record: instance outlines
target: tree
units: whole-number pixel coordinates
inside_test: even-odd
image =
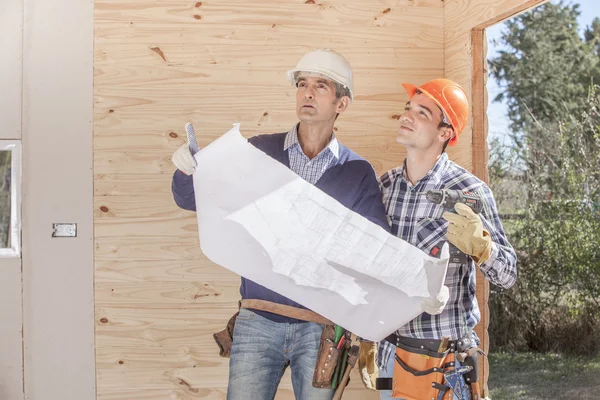
[[[506,231],[519,256],[519,278],[516,286],[507,292],[493,287],[490,303],[492,314],[490,330],[493,344],[501,346],[511,345],[535,350],[558,350],[583,353],[600,352],[600,186],[600,89],[592,83],[600,83],[600,20],[595,19],[580,37],[577,21],[579,6],[560,1],[545,4],[506,23],[501,42],[505,48],[490,63],[491,75],[506,89],[495,100],[507,100],[512,142],[507,148],[495,144],[490,153],[490,183],[498,198],[514,198],[514,185],[523,188],[524,201],[518,206],[523,219],[510,224]]]
[[[509,239],[517,251],[519,259],[519,278],[516,286],[507,291],[493,287],[490,305],[492,311],[490,335],[495,346],[511,346],[542,351],[563,351],[581,354],[600,353],[600,239],[600,86],[592,87],[582,106],[581,115],[570,115],[555,123],[558,129],[538,128],[557,145],[551,151],[544,149],[525,153],[526,163],[533,168],[520,178],[531,195],[522,216],[509,231]]]
[[[565,113],[576,112],[584,101],[589,87],[598,67],[598,58],[590,46],[579,36],[577,18],[580,14],[578,4],[566,5],[561,1],[557,3],[547,3],[506,22],[501,41],[506,49],[499,52],[499,56],[489,60],[491,75],[505,88],[505,92],[498,95],[495,100],[506,100],[513,134],[528,134],[523,131],[530,127],[535,120],[542,123],[556,120]],[[598,23],[589,30],[589,41],[595,41],[599,36]]]

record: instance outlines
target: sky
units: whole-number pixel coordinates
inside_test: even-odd
[[[508,130],[509,121],[507,115],[507,108],[505,103],[492,102],[501,89],[498,85],[494,78],[490,76],[487,83],[489,104],[487,112],[488,116],[488,141],[494,138],[503,138]],[[600,0],[573,0],[570,2],[580,4],[580,10],[581,14],[578,20],[581,34],[583,34],[585,27],[591,24],[592,20],[596,17],[600,17]],[[494,48],[493,41],[495,38],[499,42],[504,23],[499,23],[487,29],[488,47],[488,59],[493,58],[498,48]],[[552,0],[553,4],[559,1]]]

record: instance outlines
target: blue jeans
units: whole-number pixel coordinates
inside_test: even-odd
[[[335,392],[330,389],[319,389],[312,386],[313,376],[318,353],[323,326],[319,324],[309,322],[293,323],[276,323],[247,309],[241,309],[235,324],[229,366],[229,378],[227,400],[269,400],[274,399],[280,380],[289,364],[292,374],[292,385],[296,399],[307,400],[330,400]]]
[[[395,358],[392,353],[389,358],[385,371],[379,369],[379,378],[392,378],[394,369],[395,362]],[[397,398],[391,398],[392,392],[391,390],[380,390],[380,400],[399,399]],[[453,400],[457,400],[457,396],[453,396]]]

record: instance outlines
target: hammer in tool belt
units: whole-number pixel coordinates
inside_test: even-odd
[[[350,373],[357,361],[359,356],[359,346],[353,345],[350,349],[347,358],[346,365],[342,365],[343,374],[340,382],[334,395],[332,400],[341,400],[344,390],[348,383],[349,379]]]

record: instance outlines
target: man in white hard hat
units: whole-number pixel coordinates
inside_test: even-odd
[[[294,69],[287,72],[288,79],[296,86],[296,113],[299,120],[288,132],[252,137],[249,142],[334,198],[348,208],[360,214],[389,231],[387,219],[375,172],[368,162],[337,141],[333,132],[334,122],[339,114],[344,113],[353,99],[353,79],[350,64],[344,57],[334,51],[321,49],[305,54]],[[230,353],[230,367],[227,399],[273,399],[285,369],[290,365],[295,398],[306,400],[332,399],[333,391],[330,385],[312,385],[324,326],[331,323],[299,304],[256,283],[242,277],[241,292],[241,308],[235,322]],[[186,143],[174,153],[172,160],[178,169],[173,176],[172,191],[176,202],[181,208],[196,211],[192,176],[196,169],[196,163]],[[325,361],[324,368],[331,366]]]

